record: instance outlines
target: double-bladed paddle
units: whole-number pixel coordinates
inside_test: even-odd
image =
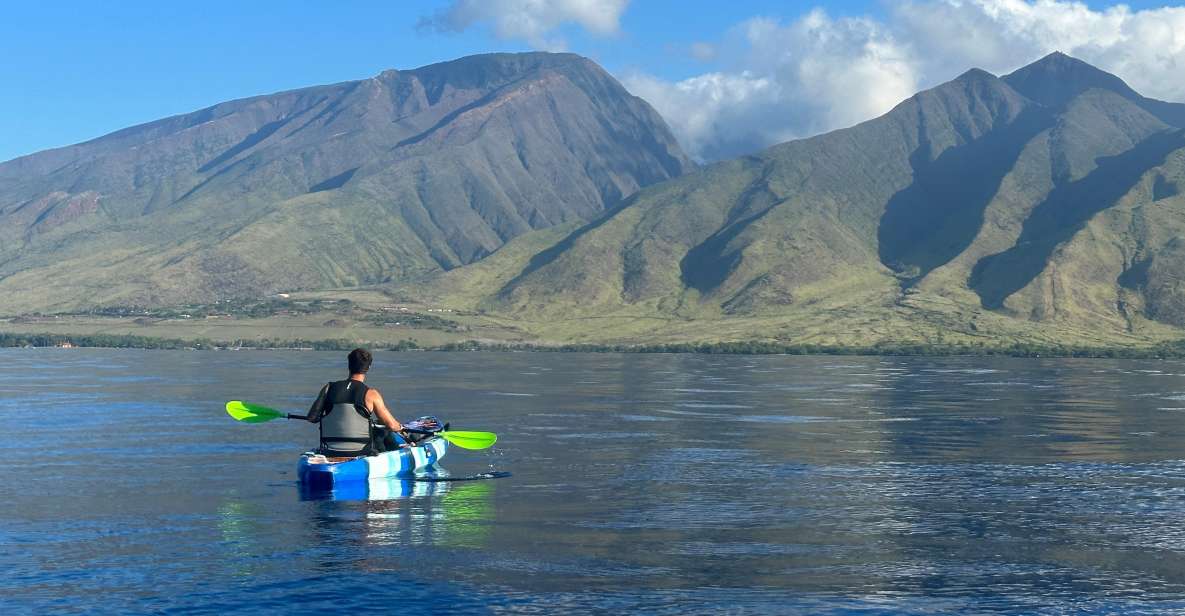
[[[302,415],[288,414],[263,406],[237,400],[226,403],[226,410],[231,417],[238,421],[246,423],[261,423],[280,418],[295,419],[307,419]]]
[[[226,403],[226,411],[235,420],[246,423],[261,423],[281,418],[306,420],[305,415],[287,414],[280,411],[259,405],[236,400]],[[448,430],[432,433],[415,430],[408,430],[417,432],[438,435],[449,442],[461,448],[474,450],[488,448],[496,442],[498,436],[491,432],[469,431],[454,431]]]

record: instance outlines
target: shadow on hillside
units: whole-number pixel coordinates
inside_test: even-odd
[[[290,116],[267,123],[235,145],[229,148],[213,159],[198,168],[198,173],[206,173],[213,170],[219,166],[260,143],[294,120],[296,116]],[[301,115],[309,110],[301,110]]]
[[[638,193],[630,196],[602,214],[596,219],[580,227],[565,237],[558,243],[532,256],[522,271],[504,285],[498,292],[498,297],[506,299],[516,287],[537,271],[553,262],[561,255],[575,246],[576,242],[586,234],[599,228],[613,219],[615,215],[636,201]]]
[[[1020,115],[1015,121],[976,140],[946,150],[931,162],[930,144],[923,141],[910,157],[915,181],[893,196],[888,203],[878,229],[879,258],[883,264],[899,274],[906,286],[912,285],[935,269],[949,262],[969,247],[981,228],[987,207],[998,192],[1003,178],[1014,166],[1025,146],[1035,137],[1055,123],[1053,116],[1042,110],[1030,110]]]
[[[723,225],[703,242],[690,249],[680,263],[681,279],[686,286],[707,294],[719,287],[735,269],[742,259],[743,246],[735,246],[731,243],[754,223],[760,220],[783,200],[770,189],[766,173],[761,179],[752,183],[740,197],[727,216]]]
[[[1009,250],[982,258],[973,269],[968,285],[979,294],[983,307],[991,309],[999,308],[1007,298],[1029,284],[1043,271],[1056,248],[1079,232],[1094,215],[1114,205],[1119,199],[1132,190],[1146,172],[1164,163],[1168,155],[1185,146],[1185,130],[1154,134],[1123,154],[1098,159],[1096,169],[1080,180],[1063,184],[1054,189],[1045,200],[1036,207],[1026,221],[1016,244]]]

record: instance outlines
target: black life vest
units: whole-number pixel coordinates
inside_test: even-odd
[[[365,400],[369,387],[362,382],[350,379],[330,383],[321,407],[320,430],[320,453],[332,456],[353,456],[372,455],[375,451],[374,442],[373,415],[366,407]]]

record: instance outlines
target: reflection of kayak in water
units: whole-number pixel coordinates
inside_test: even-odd
[[[301,483],[315,490],[329,490],[350,483],[366,486],[368,480],[391,478],[399,476],[409,476],[416,471],[430,467],[446,454],[448,447],[447,441],[440,437],[430,437],[414,447],[399,449],[374,455],[342,460],[334,459],[312,452],[307,452],[301,456],[298,466],[298,476]]]
[[[348,511],[361,515],[362,524],[354,524],[357,518],[351,517],[347,533],[355,533],[366,546],[395,545],[403,546],[416,545],[461,548],[482,548],[487,544],[495,513],[493,498],[496,482],[472,481],[460,483],[415,481],[403,478],[347,483],[332,491],[315,494],[302,491],[304,500],[362,501],[348,504],[346,510],[338,509],[338,503],[333,503],[330,511]],[[315,506],[312,511],[318,511],[316,529],[325,530],[323,516],[327,510]],[[333,543],[340,543],[343,528],[333,529]]]

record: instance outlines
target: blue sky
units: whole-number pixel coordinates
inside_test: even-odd
[[[330,1],[169,3],[165,2],[59,3],[12,2],[0,7],[0,131],[0,161],[39,150],[89,139],[124,127],[235,98],[317,84],[368,77],[388,68],[410,68],[474,53],[560,47],[592,57],[662,111],[678,134],[710,159],[715,146],[721,153],[833,127],[873,113],[911,88],[927,86],[962,68],[956,62],[984,59],[955,57],[950,67],[934,67],[913,49],[917,18],[905,18],[902,2],[777,2],[769,0],[739,0],[692,3],[669,0],[484,0],[390,1]],[[833,113],[848,82],[838,81],[834,92],[817,92],[803,83],[805,61],[829,60],[845,68],[870,55],[895,61],[886,88],[877,86],[882,64],[868,69],[881,96],[846,113]],[[543,25],[537,36],[500,29],[498,19],[546,6],[558,22]],[[704,122],[715,128],[699,129],[700,119],[679,115],[687,96],[714,97],[719,106]],[[580,17],[580,5],[609,7],[611,32]],[[795,115],[770,131],[755,130],[769,114]],[[1129,13],[1136,15],[1165,3],[1133,2]],[[797,68],[768,63],[763,56],[795,58]],[[1091,1],[1086,14],[1105,15],[1111,4]],[[1000,70],[1022,61],[1018,55],[984,68]],[[888,53],[866,51],[887,41],[893,45]],[[817,45],[819,39],[848,41],[847,46]],[[755,95],[734,95],[734,87],[754,89]],[[921,0],[917,5],[948,4],[953,0]],[[821,102],[824,111],[794,111]],[[983,3],[1026,3],[1021,0],[978,0]],[[1116,58],[1132,56],[1126,47],[1112,54]],[[812,15],[826,16],[821,29]],[[717,86],[703,84],[718,75]],[[809,96],[811,105],[794,98]]]

